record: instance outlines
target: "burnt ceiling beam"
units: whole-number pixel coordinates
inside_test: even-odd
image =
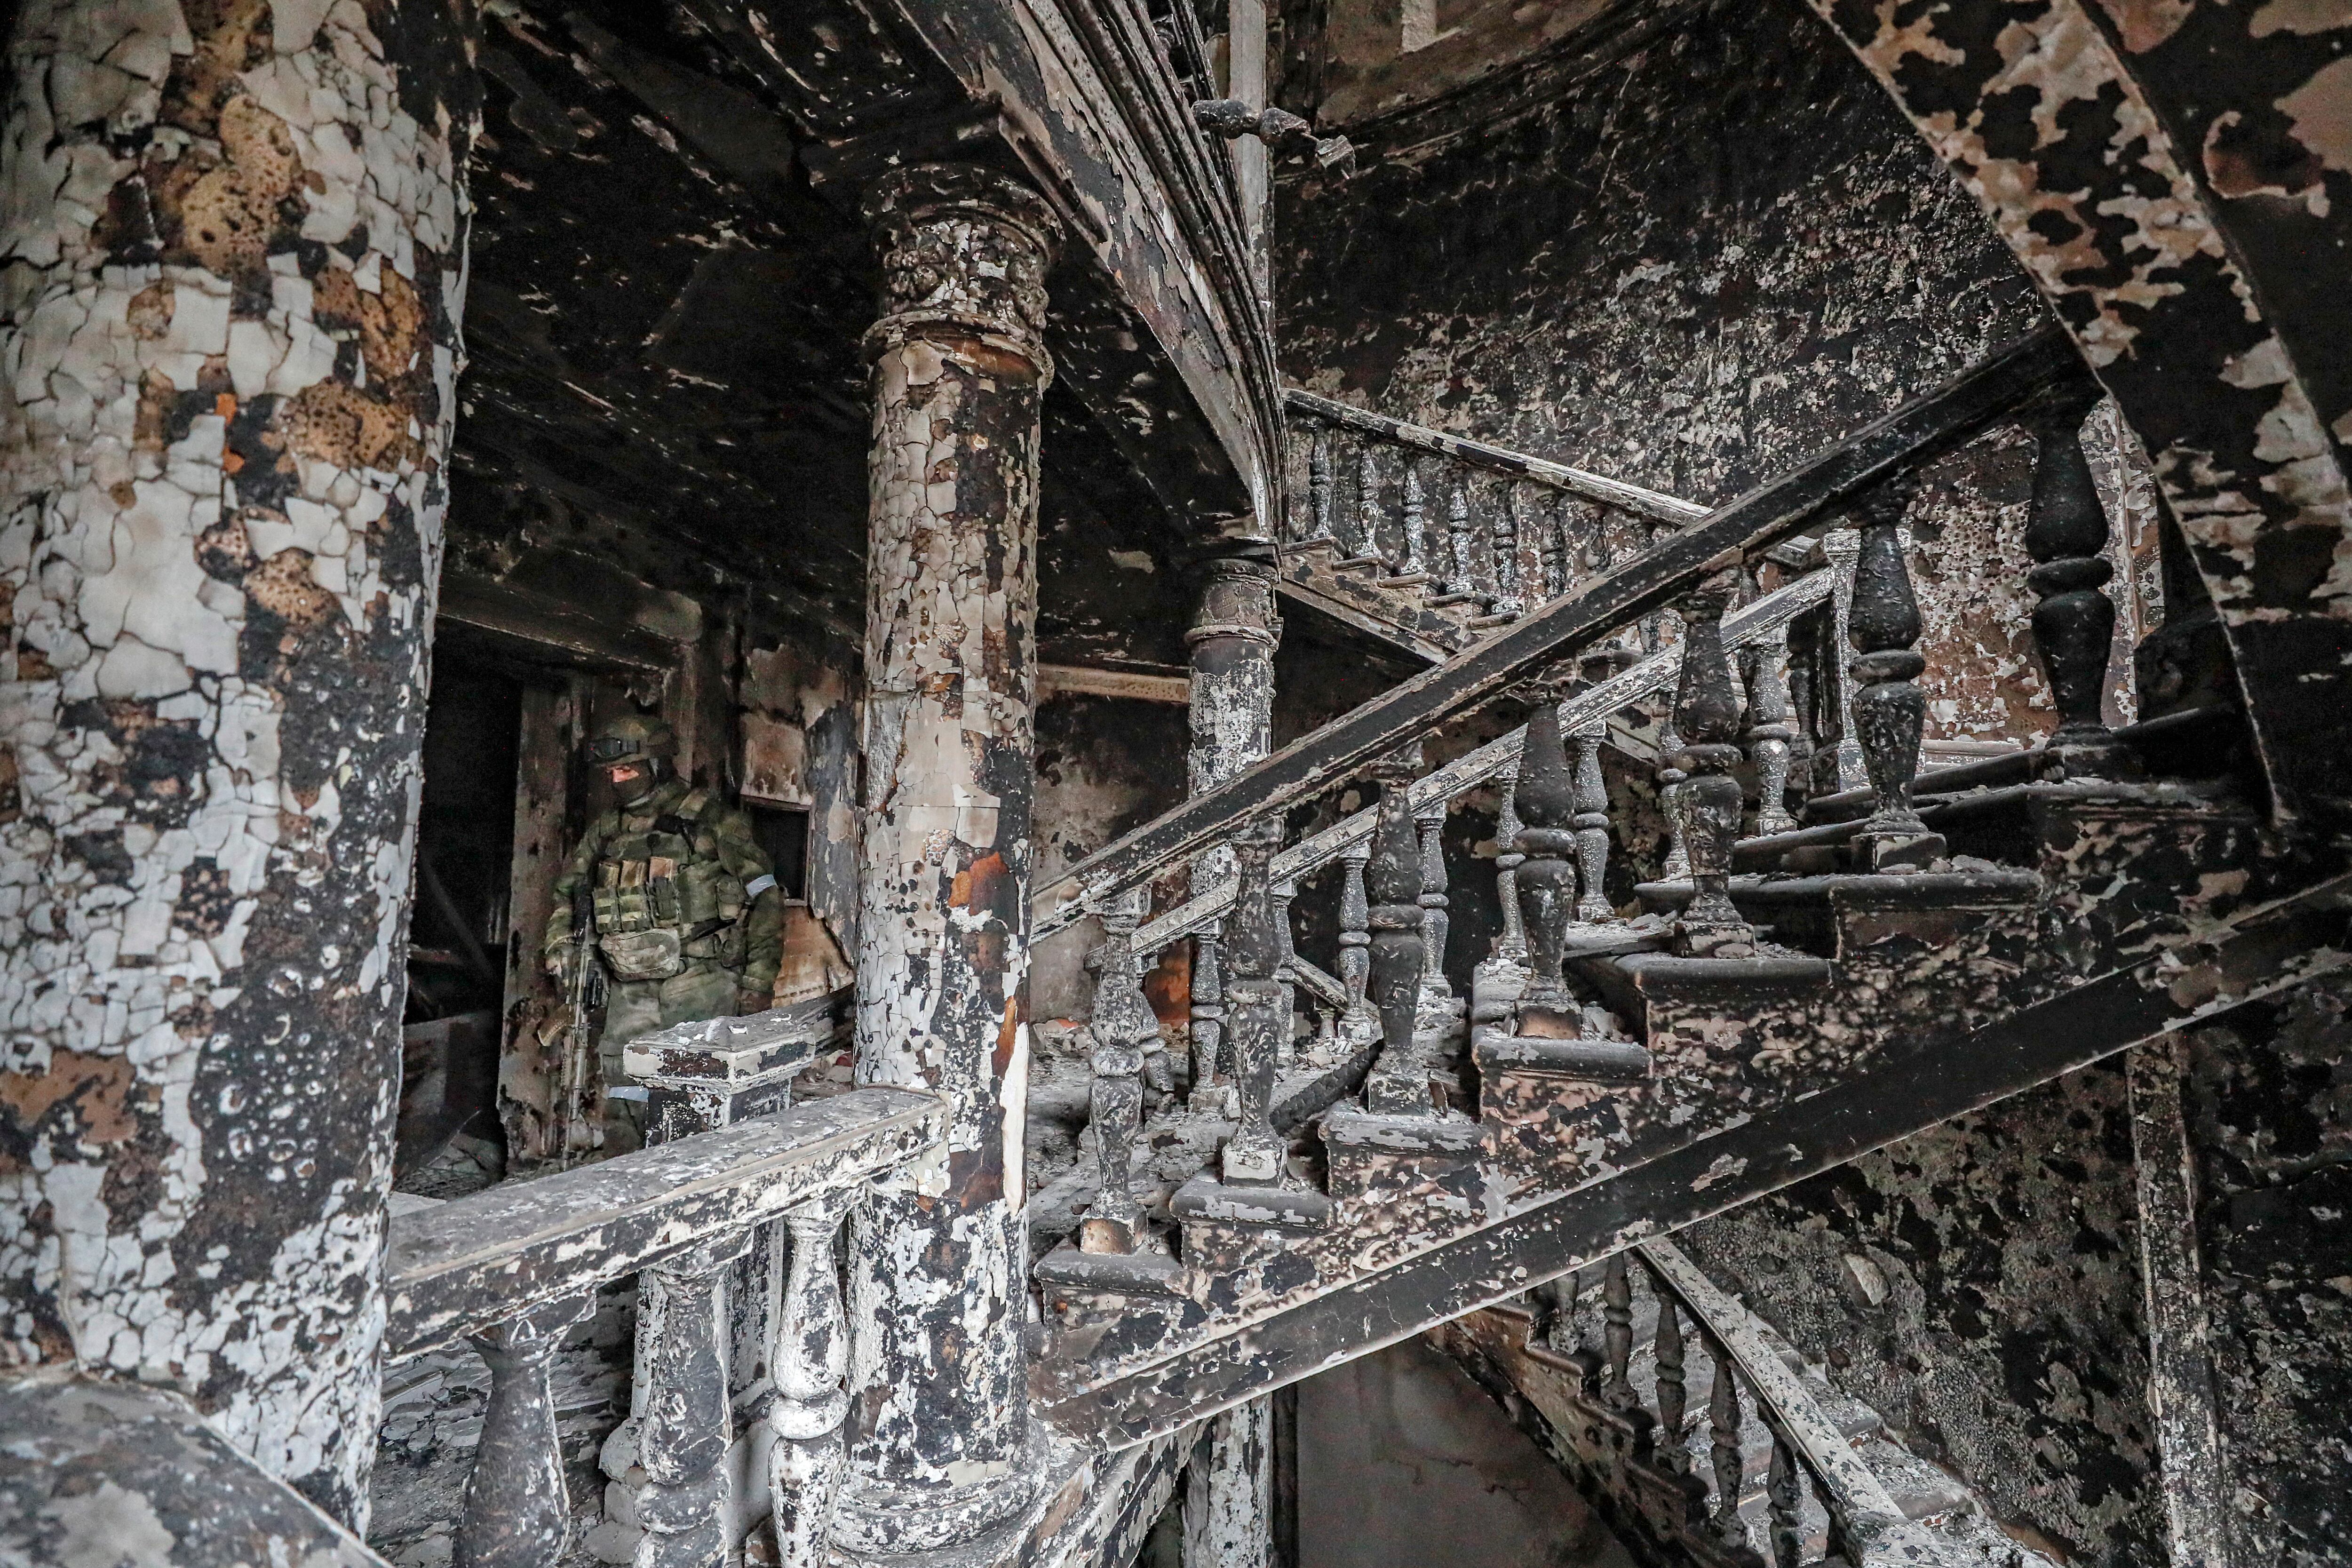
[[[1661,608],[1705,575],[1771,546],[1890,476],[1914,468],[2008,417],[2054,386],[2078,384],[2088,373],[2065,333],[2050,325],[2013,343],[1937,390],[1838,442],[1782,477],[1747,493],[1605,574],[1595,577],[1452,658],[1294,742],[1240,775],[1173,808],[1078,863],[1034,893],[1032,918],[1042,920],[1083,890],[1114,892],[1200,853],[1248,818],[1294,804],[1491,699],[1514,683]]]
[[[1055,207],[1072,237],[1049,283],[1048,346],[1066,384],[1187,538],[1254,532],[1278,505],[1280,404],[1266,309],[1251,284],[1245,233],[1223,156],[1197,129],[1140,0],[919,0],[804,5],[796,0],[686,0],[686,9],[782,108],[807,143],[799,156],[819,188],[853,210],[866,184],[892,166],[926,160],[983,162],[1025,176]]]

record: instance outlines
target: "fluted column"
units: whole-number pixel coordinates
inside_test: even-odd
[[[885,243],[883,316],[866,335],[875,399],[866,642],[865,825],[857,993],[856,1080],[930,1089],[945,1097],[951,1115],[945,1157],[882,1180],[853,1224],[848,1274],[856,1335],[849,1374],[855,1422],[834,1542],[854,1553],[929,1550],[973,1539],[1025,1502],[1038,1473],[1026,1400],[1023,1124],[1029,1041],[1020,1003],[1026,973],[1034,752],[1036,493],[1040,406],[1053,367],[1043,342],[1045,281],[1059,227],[1047,205],[1021,182],[972,165],[922,164],[892,172],[869,193],[867,210]]]
[[[1266,755],[1271,748],[1274,662],[1283,624],[1276,609],[1274,567],[1257,559],[1230,556],[1213,559],[1200,569],[1200,598],[1187,637],[1191,665],[1187,792],[1197,795],[1217,787]],[[1229,1049],[1223,989],[1226,968],[1220,928],[1196,935],[1192,1013],[1192,1100],[1202,1109],[1230,1106]],[[1193,888],[1202,892],[1234,874],[1233,851],[1221,845],[1203,853],[1192,865]]]

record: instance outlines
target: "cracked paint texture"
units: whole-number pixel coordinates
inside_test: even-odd
[[[1,206],[0,557],[9,771],[0,811],[0,995],[7,1040],[0,1065],[0,1362],[63,1363],[183,1390],[236,1447],[345,1518],[362,1516],[374,1405],[383,1197],[389,1184],[418,752],[458,346],[467,207],[460,172],[472,123],[462,12],[438,5],[345,0],[57,0],[26,5],[15,28]]]

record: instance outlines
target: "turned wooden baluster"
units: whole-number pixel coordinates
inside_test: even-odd
[[[1450,930],[1448,876],[1442,839],[1450,803],[1441,798],[1419,809],[1414,816],[1419,837],[1420,887],[1416,900],[1422,911],[1423,963],[1416,1010],[1427,1025],[1441,1025],[1453,1009],[1455,1000],[1443,965]]]
[[[557,1562],[566,1549],[570,1512],[551,1378],[551,1364],[566,1332],[593,1311],[593,1291],[545,1304],[468,1337],[491,1371],[491,1389],[467,1481],[452,1557],[455,1568],[541,1568]]]
[[[1297,1055],[1294,1020],[1297,1006],[1297,989],[1294,966],[1296,955],[1291,911],[1299,888],[1296,879],[1274,882],[1271,894],[1281,958],[1277,972],[1281,998],[1276,1062],[1277,1072],[1287,1071],[1295,1065]]]
[[[1716,1535],[1728,1546],[1746,1546],[1746,1531],[1738,1513],[1744,1470],[1740,1442],[1741,1415],[1740,1401],[1729,1351],[1709,1331],[1704,1341],[1714,1367],[1709,1405],[1710,1450],[1716,1498],[1712,1521]]]
[[[1773,1442],[1765,1489],[1768,1510],[1768,1531],[1774,1568],[1800,1568],[1803,1559],[1801,1475],[1790,1441],[1782,1427],[1767,1415],[1766,1420]]]
[[[1132,939],[1149,900],[1148,888],[1138,888],[1100,900],[1096,906],[1107,933],[1101,973],[1097,983],[1089,1030],[1093,1041],[1090,1123],[1097,1138],[1098,1191],[1080,1228],[1079,1246],[1084,1252],[1122,1254],[1134,1251],[1141,1210],[1131,1191],[1132,1155],[1141,1121],[1147,1054],[1160,1048],[1157,1019],[1142,990]]]
[[[1496,590],[1491,608],[1494,615],[1517,617],[1524,608],[1519,556],[1523,531],[1521,513],[1523,486],[1507,480],[1496,514],[1492,545]]]
[[[1801,801],[1811,794],[1815,754],[1814,724],[1816,694],[1814,671],[1809,660],[1797,660],[1790,664],[1789,698],[1792,719],[1788,771],[1788,784],[1784,786],[1784,801],[1790,788]]]
[[[1379,458],[1376,446],[1368,440],[1359,444],[1356,468],[1357,476],[1354,536],[1347,550],[1349,563],[1366,564],[1382,563],[1383,552],[1381,539],[1379,500]]]
[[[1411,782],[1421,769],[1418,743],[1381,759],[1370,771],[1382,786],[1364,883],[1368,893],[1370,958],[1368,997],[1380,1015],[1383,1047],[1365,1090],[1366,1109],[1377,1114],[1428,1115],[1433,1109],[1429,1074],[1420,1054],[1415,1026],[1423,964],[1420,853],[1408,794]]]
[[[2037,649],[2060,721],[2048,744],[2069,776],[2112,775],[2129,763],[2128,750],[2114,739],[2102,716],[2116,613],[2105,587],[2114,569],[2106,554],[2110,527],[2080,441],[2080,430],[2102,395],[2095,384],[2085,384],[2072,395],[2047,406],[2033,426],[2039,449],[2024,546],[2034,563],[2027,581],[2040,597],[2031,619]]]
[[[1307,543],[1336,544],[1333,497],[1333,433],[1328,426],[1318,424],[1315,428],[1310,447],[1308,472],[1309,511],[1311,530]]]
[[[1284,994],[1277,977],[1284,957],[1267,870],[1282,833],[1279,816],[1245,826],[1233,842],[1239,872],[1234,902],[1226,921],[1226,1005],[1238,1104],[1237,1129],[1223,1149],[1221,1170],[1226,1183],[1245,1185],[1270,1185],[1281,1176],[1286,1148],[1269,1121],[1276,1062]]]
[[[1758,779],[1758,836],[1790,831],[1796,825],[1785,800],[1791,763],[1791,747],[1796,730],[1790,716],[1787,633],[1784,626],[1761,635],[1743,647],[1741,657],[1748,691],[1748,724],[1746,733],[1749,761]]]
[[[1188,1020],[1192,1079],[1187,1104],[1192,1109],[1208,1112],[1223,1106],[1229,1088],[1222,1069],[1225,1017],[1222,955],[1222,921],[1211,921],[1196,934],[1190,983]]]
[[[834,1499],[844,1463],[844,1423],[849,1402],[843,1384],[848,1356],[848,1333],[835,1254],[835,1239],[860,1189],[833,1191],[785,1215],[792,1251],[772,1356],[775,1392],[764,1418],[773,1437],[767,1470],[781,1568],[821,1568],[825,1562]]]
[[[1565,494],[1556,494],[1552,499],[1548,525],[1543,535],[1541,551],[1542,596],[1547,602],[1565,593],[1568,585],[1568,565],[1571,523],[1571,503]]]
[[[1732,856],[1740,824],[1743,793],[1732,771],[1738,762],[1739,704],[1721,636],[1721,618],[1729,603],[1733,574],[1722,572],[1685,595],[1677,606],[1685,626],[1674,714],[1679,746],[1667,761],[1688,775],[1675,786],[1674,805],[1689,866],[1694,895],[1675,924],[1675,948],[1685,954],[1740,955],[1753,951],[1754,935],[1727,896]]]
[[[1853,840],[1858,863],[1868,870],[1924,867],[1945,851],[1944,840],[1929,831],[1912,805],[1927,701],[1916,681],[1926,661],[1914,648],[1923,628],[1897,528],[1915,489],[1908,476],[1884,483],[1864,499],[1856,510],[1864,524],[1849,630],[1858,656],[1848,666],[1856,685],[1850,711],[1875,797],[1874,812]]]
[[[1865,786],[1869,782],[1866,762],[1853,721],[1853,709],[1855,684],[1843,652],[1852,646],[1852,614],[1863,535],[1856,529],[1840,528],[1825,531],[1821,542],[1832,578],[1832,624],[1831,669],[1824,671],[1824,710],[1831,714],[1836,740],[1830,751],[1834,774],[1828,787],[1838,792]]]
[[[646,1477],[636,1501],[636,1517],[646,1531],[636,1547],[635,1568],[706,1568],[723,1557],[728,1477],[725,1461],[732,1437],[719,1300],[720,1271],[750,1247],[747,1232],[691,1247],[644,1272],[642,1313],[651,1321],[646,1398],[640,1418],[637,1456]]]
[[[1594,724],[1576,733],[1572,795],[1575,849],[1580,891],[1575,910],[1578,921],[1598,923],[1614,919],[1615,911],[1606,895],[1605,879],[1609,852],[1608,797],[1600,752],[1606,734],[1605,724]]]
[[[1426,538],[1429,519],[1419,457],[1408,455],[1403,461],[1402,495],[1402,540],[1403,556],[1397,573],[1401,578],[1425,579],[1429,574],[1430,553]]]
[[[1622,1252],[1612,1256],[1604,1265],[1602,1289],[1605,1373],[1601,1394],[1608,1402],[1622,1409],[1637,1405],[1637,1394],[1628,1376],[1633,1345],[1631,1283],[1626,1257]]]
[[[1470,601],[1477,596],[1474,571],[1474,545],[1468,478],[1457,471],[1452,477],[1447,498],[1447,522],[1449,540],[1450,571],[1445,582],[1445,598]]]
[[[1527,858],[1517,844],[1523,825],[1517,815],[1516,797],[1520,759],[1515,755],[1497,770],[1495,780],[1500,794],[1497,819],[1496,867],[1503,927],[1496,949],[1498,957],[1513,966],[1525,967],[1528,953],[1523,913],[1517,885],[1517,873]]]
[[[1370,838],[1349,845],[1341,852],[1343,879],[1339,909],[1339,977],[1349,991],[1347,1020],[1355,1028],[1378,1027],[1368,996],[1370,939],[1366,869],[1372,850]]]
[[[1660,1279],[1653,1274],[1652,1284],[1659,1312],[1654,1346],[1659,1429],[1657,1439],[1664,1464],[1678,1471],[1687,1468],[1685,1350],[1676,1300]]]
[[[1577,890],[1575,784],[1559,732],[1556,694],[1547,687],[1526,727],[1513,803],[1519,826],[1514,843],[1521,858],[1514,880],[1520,905],[1529,958],[1529,975],[1519,1003],[1517,1031],[1523,1036],[1573,1038],[1581,1033],[1581,1009],[1566,987],[1563,964],[1568,926],[1573,916]]]

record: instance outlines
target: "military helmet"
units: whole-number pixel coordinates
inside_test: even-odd
[[[630,714],[600,725],[586,744],[585,754],[591,763],[604,766],[639,757],[674,757],[677,749],[677,734],[670,725],[656,718]]]

